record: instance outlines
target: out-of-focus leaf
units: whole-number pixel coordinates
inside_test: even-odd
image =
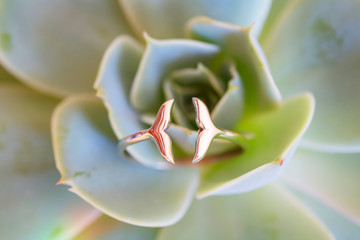
[[[116,0],[79,0],[75,1],[71,0],[52,1],[42,0],[6,0],[0,2],[0,60],[4,67],[11,72],[20,80],[44,92],[59,95],[63,95],[80,92],[92,92],[92,86],[101,57],[108,44],[119,34],[131,34]]]
[[[103,215],[90,225],[76,237],[72,240],[100,240],[98,239],[105,240],[155,240],[158,230],[157,228],[148,228],[131,225],[124,223],[112,218],[105,215]]]
[[[308,207],[328,228],[332,232],[336,240],[341,240],[360,239],[360,229],[359,224],[352,221],[348,218],[326,204],[313,198],[300,190],[292,188],[291,185],[286,185],[296,196],[298,198]]]
[[[293,160],[289,165],[283,176],[285,180],[295,187],[320,200],[326,203],[355,222],[360,226],[360,188],[358,183],[360,182],[360,154],[340,154],[316,152],[312,151],[299,150],[295,155]]]
[[[57,100],[44,96],[18,85],[2,84],[0,88],[0,196],[0,239],[69,239],[98,217],[99,212],[78,197],[68,192],[64,186],[55,187],[59,174],[55,167],[51,145],[50,130],[50,119],[53,108],[57,105]]]
[[[254,30],[257,36],[261,30],[269,10],[271,4],[271,0],[253,0],[249,1],[245,0],[223,0],[219,1],[213,0],[129,0],[119,0],[128,19],[133,28],[140,34],[145,31],[157,38],[174,38],[183,37],[183,27],[188,19],[197,16],[207,16],[222,21],[238,25],[248,27],[255,22]]]
[[[269,60],[274,78],[284,96],[288,97],[300,92],[309,91],[313,93],[317,102],[317,109],[312,122],[303,139],[302,146],[310,149],[331,152],[360,152],[360,131],[359,122],[360,110],[359,106],[360,98],[359,90],[360,86],[359,76],[360,72],[359,64],[360,60],[360,31],[358,31],[360,24],[360,5],[358,0],[346,0],[342,1],[330,0],[320,0],[316,1],[306,0],[302,1],[298,0],[289,5],[283,12],[281,18],[273,29],[264,40],[264,48]]]
[[[227,240],[250,239],[276,239],[283,240],[294,239],[292,240],[313,239],[321,240],[329,239],[333,239],[330,233],[320,221],[316,218],[293,196],[283,189],[276,186],[268,186],[249,193],[231,196],[211,197],[199,201],[195,201],[184,218],[174,225],[160,230],[158,240],[181,240],[186,239],[209,240],[227,239]]]

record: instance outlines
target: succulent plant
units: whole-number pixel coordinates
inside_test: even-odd
[[[120,0],[120,9],[115,1],[55,1],[34,0],[25,2],[12,0],[0,2],[0,61],[4,68],[0,70],[0,160],[3,165],[1,194],[0,237],[6,239],[308,239],[355,239],[360,236],[359,223],[359,155],[360,129],[357,122],[360,84],[357,80],[360,36],[356,30],[360,23],[359,4],[353,0],[341,2],[320,0],[312,1],[251,1],[163,1]],[[161,104],[175,98],[171,114],[171,125],[166,131],[172,141],[175,164],[170,164],[162,157],[155,144],[147,141],[128,146],[125,152],[120,151],[118,143],[127,136],[150,127]],[[238,133],[237,144],[219,139],[213,140],[205,157],[196,163],[192,163],[199,133],[192,101],[194,97],[202,100],[209,110],[211,120],[218,129]]]

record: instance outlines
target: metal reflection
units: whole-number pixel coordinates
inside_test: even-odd
[[[172,149],[172,142],[169,136],[165,131],[170,125],[171,113],[172,107],[174,103],[174,98],[165,102],[160,108],[157,114],[155,121],[149,129],[143,130],[126,137],[120,140],[119,145],[120,150],[124,151],[126,147],[132,144],[151,139],[155,142],[163,158],[170,163],[175,164]],[[247,145],[247,140],[243,135],[233,132],[219,129],[213,124],[207,106],[199,99],[194,97],[192,100],[195,107],[196,115],[196,123],[199,129],[198,132],[198,137],[196,143],[196,150],[192,162],[196,163],[203,159],[209,149],[211,142],[216,138],[228,140],[238,145],[243,148]]]
[[[119,141],[120,151],[124,151],[126,147],[132,144],[151,139],[155,142],[161,154],[165,160],[173,164],[174,164],[174,159],[172,151],[172,144],[171,140],[169,136],[165,131],[170,125],[170,121],[171,117],[170,118],[171,110],[174,102],[174,98],[165,102],[160,108],[157,114],[155,121],[149,129],[140,131],[124,138]]]
[[[195,108],[196,114],[196,123],[198,127],[198,137],[196,143],[196,148],[192,163],[196,163],[203,159],[209,149],[211,142],[216,138],[228,140],[238,145],[243,148],[246,144],[246,140],[244,136],[240,134],[234,132],[223,130],[218,129],[213,123],[210,116],[207,106],[199,99],[194,97],[192,100]]]

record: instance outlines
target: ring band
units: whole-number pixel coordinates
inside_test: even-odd
[[[163,158],[170,163],[175,164],[172,149],[172,141],[166,131],[170,125],[171,114],[171,110],[174,103],[174,98],[163,103],[157,114],[154,122],[149,129],[139,131],[120,140],[118,145],[121,152],[125,151],[126,147],[133,144],[151,139],[154,141]],[[244,135],[234,132],[225,130],[221,130],[216,127],[212,121],[207,107],[200,99],[193,97],[192,100],[195,108],[196,116],[196,123],[199,129],[198,132],[198,136],[196,143],[195,153],[192,162],[196,163],[204,158],[209,148],[212,141],[216,138],[227,140],[236,144],[245,149],[247,143],[247,139]]]
[[[165,131],[170,125],[171,114],[171,110],[174,102],[174,98],[165,102],[160,108],[157,114],[155,121],[149,129],[143,130],[126,137],[120,140],[119,145],[118,145],[121,152],[125,151],[125,148],[130,145],[136,143],[151,139],[154,141],[164,159],[169,162],[175,164],[174,159],[172,151],[172,144],[171,140],[169,136]]]
[[[209,148],[212,141],[216,138],[227,140],[232,142],[238,145],[243,148],[246,146],[247,140],[244,136],[238,133],[230,131],[218,129],[214,124],[211,119],[208,109],[204,103],[200,99],[193,97],[192,100],[195,107],[196,115],[196,123],[199,129],[198,132],[198,137],[196,143],[196,148],[194,157],[192,162],[196,163],[204,158]]]

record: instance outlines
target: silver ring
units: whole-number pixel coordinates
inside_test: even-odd
[[[155,121],[149,129],[143,130],[128,136],[119,141],[119,148],[121,152],[125,151],[126,147],[132,144],[151,139],[154,141],[164,159],[170,163],[175,164],[172,149],[172,142],[170,136],[166,133],[166,129],[170,126],[171,110],[174,103],[174,98],[163,103],[157,114]],[[227,140],[236,144],[245,149],[247,142],[246,137],[238,133],[230,131],[218,129],[212,122],[208,109],[204,103],[200,99],[193,97],[192,100],[195,108],[196,116],[196,123],[199,129],[198,132],[198,137],[196,141],[196,150],[192,162],[196,163],[204,158],[209,148],[212,141],[216,138]]]

